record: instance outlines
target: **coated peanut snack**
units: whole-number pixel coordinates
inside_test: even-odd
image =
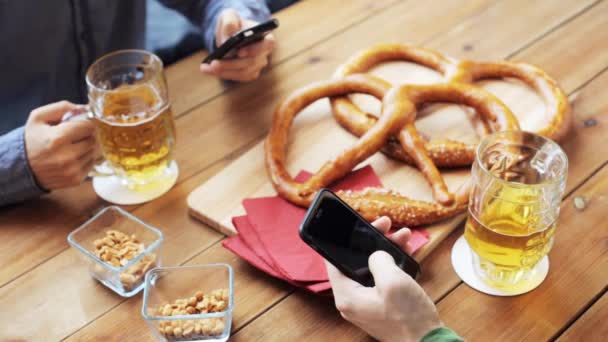
[[[130,235],[124,233],[117,230],[109,230],[105,232],[105,237],[98,239],[94,241],[95,253],[101,260],[115,267],[122,267],[145,251],[145,244],[140,242],[134,234]],[[144,278],[146,272],[155,266],[156,262],[156,254],[148,254],[135,264],[119,274],[119,279],[125,290],[129,291],[140,285]]]
[[[167,303],[158,307],[156,315],[161,316],[196,315],[196,314],[222,312],[227,309],[229,302],[229,298],[228,289],[217,289],[206,295],[201,291],[197,291],[194,295],[188,298],[180,299],[175,300],[172,304]],[[202,319],[177,321],[160,321],[158,326],[159,332],[169,340],[192,340],[199,339],[205,336],[217,336],[223,333],[225,326],[224,318],[206,318]]]

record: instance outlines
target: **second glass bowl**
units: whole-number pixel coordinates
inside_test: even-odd
[[[158,339],[165,341],[227,341],[230,335],[234,302],[233,285],[234,277],[232,268],[226,264],[202,265],[154,268],[146,274],[142,315]]]

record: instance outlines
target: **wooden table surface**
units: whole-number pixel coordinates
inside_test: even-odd
[[[323,341],[348,341],[369,339],[362,331],[341,319],[330,301],[299,291],[254,269],[221,246],[222,235],[187,215],[186,195],[262,139],[267,131],[273,107],[291,91],[310,82],[328,78],[339,64],[354,52],[380,42],[401,42],[429,47],[459,58],[523,60],[540,66],[560,82],[572,101],[575,119],[573,131],[563,144],[570,161],[568,181],[554,248],[550,254],[551,271],[542,285],[531,293],[511,298],[492,297],[474,291],[458,279],[450,263],[450,249],[463,228],[458,229],[423,263],[424,275],[419,282],[437,304],[443,322],[471,341],[608,340],[608,224],[605,218],[608,206],[608,1],[510,0],[495,1],[467,0],[422,1],[368,0],[341,1],[337,0],[305,0],[276,14],[282,27],[276,32],[278,43],[271,65],[255,83],[226,86],[217,80],[199,75],[197,66],[205,53],[200,52],[166,69],[178,133],[178,142],[175,155],[181,169],[178,183],[169,193],[150,203],[125,208],[164,231],[163,264],[178,265],[226,262],[235,269],[236,302],[232,340]],[[57,192],[25,204],[0,209],[0,340],[70,340],[137,341],[154,339],[140,314],[142,295],[124,300],[93,280],[66,240],[68,233],[107,204],[95,195],[89,182],[79,187]],[[586,204],[584,210],[573,207],[575,198],[582,198]]]

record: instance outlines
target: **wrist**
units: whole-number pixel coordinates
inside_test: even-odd
[[[24,131],[22,137],[22,144],[23,152],[25,163],[24,167],[26,168],[32,187],[38,190],[43,193],[47,193],[50,192],[50,189],[45,188],[38,180],[30,162],[30,157],[28,149],[27,140],[28,142],[27,136],[28,132],[26,127],[24,127]]]

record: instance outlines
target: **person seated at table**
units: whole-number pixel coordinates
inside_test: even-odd
[[[89,65],[105,54],[120,49],[145,48],[146,0],[115,1],[43,1],[21,0],[4,2],[0,6],[0,43],[4,48],[0,55],[0,105],[0,206],[15,203],[38,196],[52,190],[78,185],[83,181],[91,167],[95,149],[94,126],[88,121],[61,122],[64,114],[71,111],[82,111],[82,107],[70,103],[86,103],[85,73]],[[209,51],[241,29],[267,19],[270,15],[269,4],[294,2],[287,0],[260,1],[252,0],[159,0],[162,4],[180,12],[204,32],[204,44]],[[270,34],[262,41],[240,49],[236,59],[215,61],[211,65],[199,67],[201,72],[224,79],[240,81],[254,80],[267,63],[274,46],[274,37]]]
[[[377,251],[369,257],[369,267],[374,279],[375,287],[366,287],[344,275],[330,263],[326,261],[326,266],[334,297],[336,307],[344,319],[352,323],[380,341],[460,342],[464,340],[442,324],[433,302],[419,285],[396,265],[394,259],[387,253],[383,251]],[[406,227],[387,237],[408,252],[407,243],[411,232]],[[391,221],[385,216],[372,223],[376,228],[386,234],[391,226]]]

